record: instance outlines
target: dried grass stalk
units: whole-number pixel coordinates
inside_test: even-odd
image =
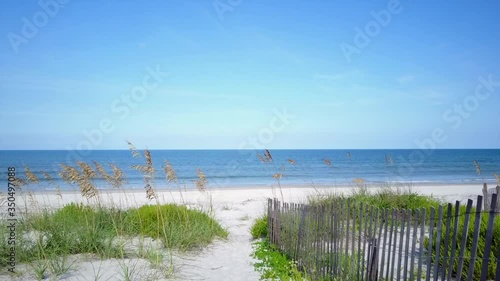
[[[147,148],[144,152],[145,157],[146,161],[147,164],[151,166],[153,166],[152,158],[149,150]]]
[[[91,179],[90,179],[86,177],[81,177],[79,181],[78,180],[78,185],[80,189],[82,196],[86,198],[91,198],[97,195],[98,194],[98,190],[97,189],[94,185]]]
[[[287,159],[287,163],[288,162],[292,165],[296,165],[296,161],[292,159]]]
[[[479,164],[478,161],[474,160],[474,164],[476,169],[477,174],[480,175],[481,175],[481,169]]]
[[[42,174],[45,180],[51,184],[53,183],[53,180],[51,176],[47,172],[43,171],[42,170]]]
[[[106,180],[107,180],[108,182],[111,177],[106,171],[104,167],[98,162],[97,161],[93,161],[94,165],[96,168],[96,170],[101,177]]]
[[[347,152],[347,156],[350,161],[351,159],[351,153],[349,152]]]
[[[328,158],[324,158],[323,160],[326,165],[331,166],[331,162]]]
[[[258,154],[257,155],[258,157],[261,162],[262,163],[266,163],[266,160],[262,155]]]
[[[205,191],[207,183],[206,176],[201,169],[197,169],[197,172],[198,180],[195,181],[196,188],[201,191]]]
[[[500,184],[500,176],[499,175],[495,173],[494,176],[499,184]]]
[[[147,199],[151,200],[157,198],[157,195],[155,191],[149,183],[146,183],[145,187],[146,191],[146,195]]]
[[[75,183],[79,186],[82,196],[86,198],[92,198],[98,194],[98,190],[94,185],[92,181],[91,173],[87,170],[87,171],[84,170],[88,168],[82,168],[83,165],[79,165],[82,171],[81,173],[74,167],[65,164],[61,164],[62,169],[59,173],[62,179],[67,182],[71,184]]]
[[[177,176],[174,170],[172,165],[166,160],[165,161],[164,172],[165,172],[167,183],[170,182],[178,183],[177,182]]]
[[[22,189],[22,187],[26,185],[26,181],[20,178],[16,177],[14,181],[13,182],[13,183],[17,189]]]
[[[114,188],[119,188],[123,186],[125,179],[124,181],[124,177],[125,177],[123,172],[118,166],[113,163],[109,165],[111,168],[113,172],[113,175],[111,183]]]
[[[264,155],[264,156],[268,163],[269,162],[273,162],[273,159],[271,154],[269,150],[266,149]]]
[[[50,185],[55,185],[56,193],[58,196],[62,197],[61,190],[60,191],[60,186],[54,182],[52,177],[47,172],[43,171],[42,170],[42,174],[45,179],[49,184]]]
[[[146,164],[144,165],[134,165],[131,167],[142,173],[145,184],[146,194],[147,198],[151,200],[151,199],[156,198],[156,194],[153,188],[155,184],[154,179],[155,181],[155,172],[150,151],[147,148],[144,153],[144,156],[146,160]]]
[[[273,178],[278,180],[282,178],[283,176],[283,174],[281,173],[275,173],[274,175],[273,173]]]
[[[34,183],[34,184],[39,182],[39,178],[31,171],[27,165],[24,165],[24,169],[26,178],[26,183],[29,184]]]
[[[130,151],[131,151],[133,157],[136,158],[140,158],[140,154],[137,150],[136,148],[131,142],[127,141],[128,146]]]
[[[90,180],[96,177],[96,173],[95,172],[89,164],[85,162],[78,161],[77,164],[80,168],[83,176]]]
[[[133,168],[142,173],[149,176],[153,174],[154,174],[154,168],[152,166],[146,165],[132,165],[132,169]]]
[[[71,166],[65,164],[61,164],[62,170],[58,172],[62,180],[69,183],[70,184],[74,184],[78,182],[80,177],[79,173],[77,169]]]
[[[355,179],[351,182],[358,184],[362,184],[366,182],[365,179],[361,178],[357,178]]]

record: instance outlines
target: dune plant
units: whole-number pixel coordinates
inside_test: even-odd
[[[275,172],[272,176],[272,178],[276,180],[280,193],[282,200],[284,200],[284,198],[281,184],[281,180],[283,177],[286,170],[285,166],[286,165],[282,164],[280,169],[277,169],[274,162],[272,155],[268,149],[265,149],[265,150],[262,156],[259,152],[257,155],[262,164],[269,165],[273,165],[275,168]],[[295,160],[291,159],[286,160],[290,163],[294,163],[292,165],[296,164]],[[274,188],[273,191],[274,193]]]
[[[268,216],[266,215],[255,220],[255,221],[251,228],[251,234],[253,238],[254,239],[267,237],[268,220]]]

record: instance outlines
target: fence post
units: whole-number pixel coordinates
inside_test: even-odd
[[[269,242],[272,243],[272,204],[273,202],[271,198],[268,198],[268,221],[267,230],[267,234]]]
[[[498,196],[500,195],[500,185],[497,185],[495,189],[496,189],[495,193],[497,194],[497,202],[496,209],[497,211],[500,210],[500,200],[498,200]]]
[[[302,250],[301,252],[304,237],[305,225],[305,219],[307,215],[308,211],[308,206],[306,205],[300,205],[301,213],[300,221],[299,226],[299,231],[297,245],[297,262],[301,263],[302,261],[302,254],[301,256]],[[300,264],[298,265],[303,265],[301,264]]]
[[[376,238],[373,238],[370,253],[368,268],[368,281],[377,281],[378,279],[378,243]]]
[[[496,213],[497,198],[498,194],[492,194],[491,202],[490,206],[491,206],[488,223],[487,228],[485,243],[485,248],[484,248],[482,265],[480,281],[486,281],[488,276],[489,262],[493,237],[493,233],[494,221]],[[497,266],[498,268],[498,263]]]
[[[482,191],[484,199],[484,210],[489,210],[490,208],[490,203],[488,191],[487,183],[483,183],[483,187]]]

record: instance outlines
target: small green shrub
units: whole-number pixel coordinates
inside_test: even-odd
[[[384,187],[378,189],[374,192],[370,192],[366,187],[358,187],[353,190],[351,194],[347,195],[332,193],[315,196],[309,198],[309,203],[312,205],[328,205],[329,203],[333,203],[340,199],[345,199],[349,198],[358,202],[362,202],[380,209],[388,208],[414,210],[424,208],[429,209],[432,207],[436,208],[442,203],[431,196],[423,195],[411,190],[411,188],[404,189],[400,188]]]
[[[129,211],[124,223],[128,226],[127,232],[132,235],[143,235],[160,239],[169,247],[185,250],[193,247],[204,246],[211,242],[215,237],[227,238],[228,232],[221,227],[219,223],[212,218],[208,214],[195,210],[191,210],[184,206],[180,206],[172,204],[166,205],[148,205]]]
[[[295,281],[310,280],[298,270],[295,262],[287,258],[286,255],[282,254],[272,245],[266,240],[262,241],[254,242],[254,252],[253,257],[260,261],[254,264],[254,269],[260,273],[260,280],[291,280]]]
[[[268,216],[266,215],[262,217],[255,220],[255,221],[251,228],[251,232],[253,239],[262,238],[268,237],[267,236],[268,220]]]

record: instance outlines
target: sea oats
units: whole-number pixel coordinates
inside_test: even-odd
[[[274,175],[273,173],[273,178],[278,180],[282,178],[283,176],[283,174],[281,173],[275,173]]]
[[[157,198],[157,194],[156,193],[152,187],[149,183],[146,183],[145,187],[146,191],[146,195],[147,199],[151,200]]]
[[[365,183],[365,179],[361,178],[357,178],[352,181],[352,182],[357,184],[361,184]]]
[[[71,184],[77,183],[79,181],[80,177],[79,171],[75,168],[71,166],[65,164],[61,164],[62,169],[59,173],[60,176],[62,180]]]
[[[145,160],[146,158],[146,163],[151,166],[153,166],[152,158],[149,150],[147,148],[144,152]]]
[[[474,164],[476,168],[476,171],[478,175],[481,175],[481,169],[479,164],[478,161],[474,160]]]
[[[45,179],[49,184],[50,185],[55,185],[56,193],[58,196],[62,197],[59,185],[54,182],[52,177],[47,172],[43,171],[42,170],[42,174]]]
[[[266,149],[264,155],[265,159],[269,162],[273,162],[273,159],[271,154],[269,150]]]
[[[195,181],[196,188],[201,191],[205,191],[206,189],[207,182],[206,177],[202,170],[201,169],[197,169],[197,172],[198,180]]]
[[[56,185],[56,195],[58,195],[61,199],[62,197],[62,195],[61,190],[59,185]]]
[[[386,153],[385,155],[385,164],[387,167],[388,163],[388,158]]]
[[[287,159],[288,162],[292,165],[296,165],[296,161],[292,159]]]
[[[390,164],[393,165],[394,165],[394,161],[393,160],[392,155],[389,155]]]
[[[85,177],[81,177],[78,182],[78,187],[79,185],[82,196],[89,199],[97,195],[98,194],[98,190],[97,189],[94,185],[91,179],[88,178],[84,176]]]
[[[123,171],[115,164],[113,163],[109,165],[111,168],[113,172],[113,175],[111,183],[114,188],[119,188],[123,186],[124,180],[124,176],[125,178]]]
[[[85,162],[78,161],[77,164],[80,168],[82,172],[82,175],[90,180],[96,177],[96,173],[95,172],[89,164]]]
[[[137,150],[136,148],[131,142],[127,141],[128,146],[130,151],[131,151],[133,157],[136,158],[140,158],[140,154]]]
[[[146,165],[132,165],[132,169],[133,168],[140,172],[144,175],[148,176],[149,178],[153,173],[154,175],[154,168],[152,166]]]
[[[347,152],[347,156],[350,161],[351,159],[351,153],[349,152]]]
[[[261,162],[262,163],[266,163],[266,160],[262,155],[258,154],[257,155],[258,157]]]
[[[24,165],[24,169],[26,178],[26,182],[29,184],[34,183],[38,183],[39,181],[38,177],[31,171],[27,165]]]
[[[494,176],[499,184],[500,184],[500,176],[499,175],[495,173]]]
[[[97,172],[101,177],[107,181],[112,177],[109,175],[108,174],[102,165],[98,162],[93,160],[95,168]]]
[[[166,160],[164,161],[165,163],[164,170],[166,177],[167,183],[170,182],[178,183],[177,182],[177,176],[174,170],[172,165]]]
[[[43,171],[42,170],[42,174],[45,180],[49,183],[53,183],[53,180],[51,176],[47,172]]]
[[[324,158],[323,160],[326,165],[331,166],[331,162],[328,158]]]
[[[14,183],[14,184],[17,190],[18,189],[22,189],[22,187],[26,185],[26,181],[20,178],[16,177],[13,183]]]

